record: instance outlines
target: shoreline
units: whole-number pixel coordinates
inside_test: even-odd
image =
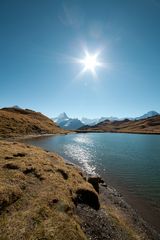
[[[0,140],[9,141],[18,141],[37,138],[55,136],[60,135],[58,136],[64,135],[75,134],[96,133],[108,133],[125,134],[130,134],[147,135],[160,135],[160,133],[142,132],[125,132],[109,131],[98,131],[94,130],[90,131],[80,130],[69,130],[69,132],[63,133],[59,133],[43,134],[36,134],[26,135],[10,137],[4,138],[5,137],[0,137]]]
[[[102,202],[107,202],[111,206],[116,208],[118,207],[122,212],[125,211],[125,214],[130,215],[129,219],[132,218],[133,222],[136,217],[136,222],[141,225],[141,224],[146,226],[145,227],[150,229],[150,231],[156,232],[159,234],[159,238],[157,239],[160,239],[160,226],[159,218],[160,214],[158,215],[156,210],[155,208],[150,210],[150,213],[146,210],[150,208],[150,203],[144,199],[135,195],[135,194],[131,193],[128,191],[126,186],[118,185],[118,183],[116,182],[114,177],[109,176],[105,177],[102,173],[91,174],[86,172],[82,167],[68,160],[64,159],[66,162],[76,167],[82,171],[86,177],[87,178],[91,176],[95,176],[101,179],[103,179],[104,182],[104,186],[100,184],[99,186],[101,190],[100,194],[102,199]],[[108,198],[109,195],[109,200]]]
[[[139,214],[128,202],[124,196],[116,189],[112,186],[108,185],[108,186],[104,191],[102,188],[102,200],[101,200],[106,206],[110,206],[111,210],[114,213],[119,215],[119,220],[121,221],[125,220],[124,224],[128,224],[126,223],[129,222],[133,228],[137,229],[137,231],[142,230],[146,231],[147,235],[150,236],[150,234],[160,239],[160,234],[158,231],[158,229],[156,229]]]
[[[129,191],[127,187],[127,185],[121,183],[119,184],[118,180],[114,177],[116,176],[111,176],[111,172],[106,178],[103,174],[100,174],[105,181],[108,182],[109,186],[111,186],[111,188],[114,188],[130,206],[136,213],[154,229],[158,232],[160,233],[160,221],[159,223],[160,215],[160,210],[159,206],[155,205],[156,204],[152,205],[150,204],[152,203],[141,196],[139,196],[134,193]]]
[[[128,204],[128,201],[125,196],[120,194],[119,189],[117,192],[117,186],[116,189],[111,185],[109,183],[108,187],[106,184],[106,186],[100,185],[100,192],[99,196],[101,199],[102,203],[112,209],[111,213],[112,215],[117,214],[117,210],[122,218],[124,215],[126,220],[127,218],[130,223],[131,221],[131,226],[136,228],[139,233],[140,229],[144,227],[145,231],[149,231],[150,232],[146,233],[150,235],[148,239],[160,239],[160,236],[156,228],[151,225],[148,221],[146,222],[141,216],[135,209],[135,208]],[[59,135],[67,135],[65,134],[61,134],[57,133],[59,134],[47,134],[23,136],[15,138],[14,139],[14,141],[18,141],[35,138]],[[82,169],[79,165],[75,164],[68,160],[64,159],[67,164],[70,165],[74,166],[83,172],[85,176],[89,176],[91,174],[89,174]],[[83,207],[82,205],[82,210],[80,206],[79,208],[80,214],[81,216],[81,210],[83,213]],[[26,145],[28,143],[22,142]],[[103,211],[105,209],[104,205],[103,207]],[[10,139],[10,141],[13,141],[13,139]],[[4,141],[7,139],[3,139]],[[99,176],[101,177],[101,173]],[[88,212],[91,210],[87,210]],[[118,216],[113,216],[116,217]],[[153,237],[156,236],[155,238]]]
[[[59,136],[64,135],[72,134],[72,132],[67,132],[69,133],[59,133],[43,134],[39,134],[25,135],[21,136],[9,137],[6,138],[0,137],[0,140],[5,141],[18,141],[30,139],[47,137],[61,135]]]
[[[103,173],[100,172],[98,173],[107,183],[109,179],[109,181],[112,188],[116,188],[118,191],[122,193],[128,204],[129,203],[132,207],[132,208],[136,210],[140,216],[146,220],[152,227],[158,231],[160,225],[158,221],[159,216],[155,208],[152,205],[152,209],[149,211],[147,210],[151,207],[150,206],[149,202],[141,197],[136,196],[135,194],[131,193],[127,190],[127,187],[119,185],[113,176],[104,177]],[[67,162],[72,164],[79,168],[85,170],[80,166],[78,165],[73,163],[69,160],[64,159],[67,161]],[[48,135],[49,137],[51,136],[62,135],[60,134],[50,134],[52,135]],[[26,138],[24,138],[24,144],[26,139],[32,139],[32,136]],[[35,136],[38,137],[47,137],[47,134],[46,136],[43,135],[39,136]],[[153,212],[156,217],[154,219],[153,214]],[[87,173],[85,172],[85,174],[89,174]],[[74,133],[69,133],[72,134]]]
[[[91,130],[87,131],[88,130],[75,130],[76,135],[77,134],[82,133],[112,133],[123,134],[121,133],[126,134],[140,134],[144,135],[142,134],[147,135],[145,134],[152,135],[160,135],[160,132],[155,133],[157,132],[134,132],[128,131],[130,132],[125,132],[121,131],[123,132],[119,131],[118,132],[116,131],[106,131],[96,130],[98,131],[94,130],[89,131]]]
[[[65,162],[69,165],[73,166],[83,173],[83,175],[86,179],[93,178],[97,178],[98,180],[99,194],[98,192],[101,207],[100,210],[110,215],[115,219],[121,222],[122,220],[122,225],[127,225],[127,230],[137,238],[137,234],[143,235],[143,233],[147,234],[147,238],[144,240],[150,240],[148,239],[156,240],[160,240],[160,234],[159,227],[155,228],[150,222],[144,219],[141,215],[128,201],[125,196],[121,193],[120,189],[115,188],[112,183],[108,184],[106,180],[102,176],[101,174],[91,174],[86,171],[80,166],[64,158],[63,158]],[[90,230],[86,227],[88,219],[87,218],[89,214],[89,220],[93,222],[95,221],[94,216],[96,214],[96,217],[100,218],[100,221],[105,220],[103,215],[101,218],[101,213],[97,214],[94,211],[87,207],[82,204],[78,206],[76,212],[78,216],[82,217],[85,222],[82,225],[82,229],[90,232],[89,238],[90,237],[97,240],[103,240],[103,238],[96,236],[92,233],[93,223],[90,227]],[[94,228],[103,232],[103,228],[98,223],[98,227],[96,223]],[[133,233],[130,228],[134,229]],[[138,239],[142,239],[139,236]],[[107,213],[106,211],[107,208]],[[104,226],[104,221],[103,224]]]

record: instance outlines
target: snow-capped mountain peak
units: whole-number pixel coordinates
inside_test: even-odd
[[[147,119],[145,118],[153,117],[159,115],[159,113],[155,111],[150,111],[145,114],[141,116],[136,118],[136,120]]]
[[[55,122],[59,124],[61,122],[69,120],[69,118],[65,112],[61,113],[58,115],[58,117],[53,118],[54,122]]]
[[[65,112],[61,113],[60,113],[57,118],[60,119],[64,119],[62,120],[66,119],[70,119],[69,118]]]
[[[74,130],[79,128],[85,125],[78,119],[74,118],[69,118],[65,112],[64,112],[60,114],[59,115],[59,116],[55,118],[53,118],[53,121],[57,123],[60,127],[65,128],[63,129]]]

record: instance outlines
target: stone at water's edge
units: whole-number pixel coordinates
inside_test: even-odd
[[[76,192],[76,199],[75,197],[74,201],[76,205],[81,204],[85,204],[96,210],[99,210],[100,206],[100,204],[98,196],[96,193],[87,189],[78,189]]]
[[[96,191],[98,194],[99,192],[99,184],[101,183],[105,184],[104,183],[103,179],[98,176],[90,176],[88,179],[88,181],[91,185],[92,183],[92,185]]]

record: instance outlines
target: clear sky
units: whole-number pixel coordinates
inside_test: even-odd
[[[18,105],[24,108],[28,108],[42,112],[48,116],[53,117],[64,111],[71,117],[84,117],[118,116],[116,117],[138,116],[150,110],[155,110],[160,112],[160,0],[62,0],[0,0],[0,107]],[[101,49],[98,61],[105,62],[105,68],[97,66],[95,69],[97,75],[96,79],[88,70],[78,77],[79,72],[83,69],[82,64],[73,61],[74,58],[84,59],[84,49],[88,49],[89,54],[94,54]]]

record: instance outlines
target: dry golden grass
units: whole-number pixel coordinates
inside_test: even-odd
[[[67,131],[62,129],[53,122],[52,120],[40,113],[29,110],[16,109],[12,108],[3,108],[5,109],[0,109],[0,137],[5,138],[19,136],[37,134],[46,134],[63,133],[67,133]]]
[[[80,170],[64,162],[62,158],[55,154],[47,152],[42,149],[14,142],[12,143],[0,141],[0,227],[0,239],[10,240],[11,239],[35,239],[74,240],[83,240],[87,239],[81,228],[74,213],[77,196],[77,192],[82,189],[96,198],[98,204],[98,198],[97,194],[93,188],[84,178]]]

